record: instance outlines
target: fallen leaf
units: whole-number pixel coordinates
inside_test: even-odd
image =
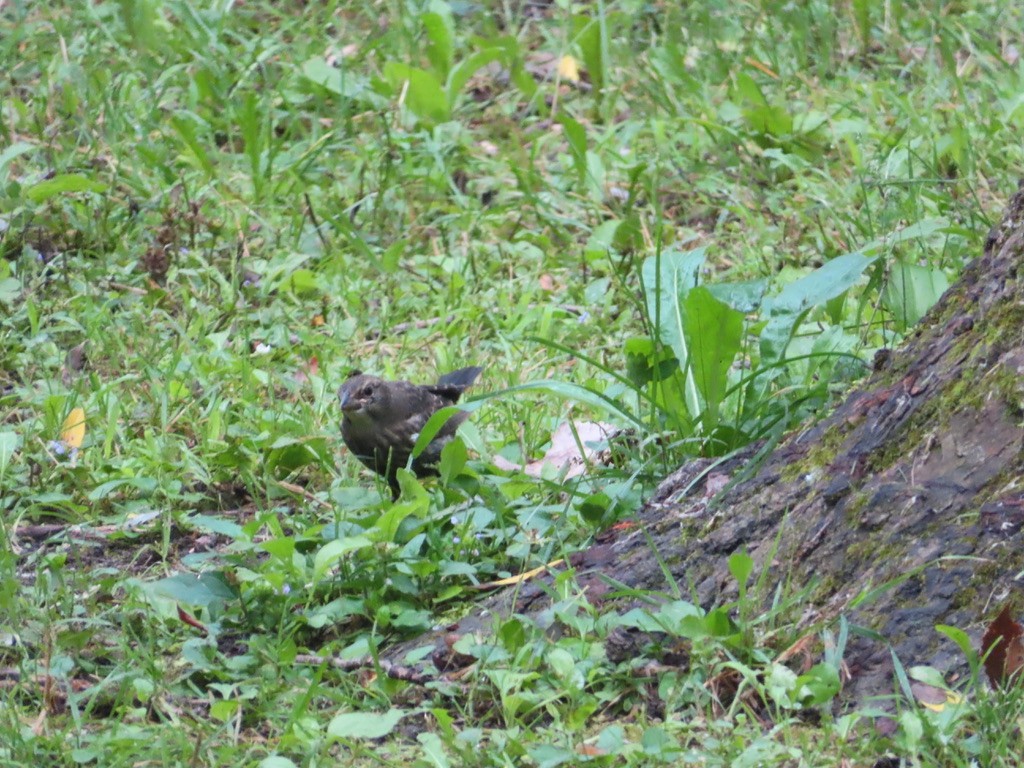
[[[178,605],[177,610],[179,619],[185,624],[201,631],[205,634],[209,634],[209,631],[205,625],[199,621],[186,611],[179,606]]]
[[[473,588],[479,590],[487,590],[501,587],[514,585],[522,583],[550,569],[563,564],[564,560],[560,559],[551,562],[547,564],[523,573],[481,584],[473,585]]]
[[[913,682],[910,689],[918,702],[927,709],[936,712],[942,712],[947,705],[956,705],[962,701],[962,697],[955,692],[920,682]]]
[[[1004,687],[1009,683],[1018,684],[1021,678],[1021,671],[1024,667],[1024,628],[1017,622],[1011,618],[1009,606],[1004,604],[1003,609],[987,628],[982,639],[981,651],[985,656],[984,665],[991,684],[995,687]]]
[[[76,449],[80,448],[84,440],[86,430],[85,419],[85,413],[83,408],[77,407],[71,411],[63,422],[60,440],[72,449]]]
[[[521,464],[514,463],[499,455],[492,456],[492,464],[501,471],[519,471],[534,477],[541,477],[550,472],[563,473],[566,479],[583,475],[592,465],[607,465],[611,463],[612,453],[608,444],[622,433],[621,429],[607,423],[578,421],[562,423],[552,435],[550,446],[543,457]]]
[[[542,458],[528,463],[523,469],[526,474],[536,477],[542,476],[545,466],[551,465],[559,472],[564,472],[566,479],[584,474],[591,463],[601,463],[608,460],[607,442],[620,432],[617,428],[607,423],[591,422],[565,422],[558,427],[551,438],[551,446]]]
[[[776,80],[780,79],[778,74],[765,64],[751,57],[746,57],[745,62],[749,65],[757,69],[763,73]]]
[[[573,56],[566,55],[561,57],[558,63],[557,71],[560,78],[574,83],[578,83],[580,79],[578,62]]]

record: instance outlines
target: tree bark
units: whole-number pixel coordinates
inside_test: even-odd
[[[666,569],[684,596],[707,608],[737,599],[737,585],[726,564],[730,553],[746,550],[755,560],[754,579],[767,568],[763,601],[770,602],[778,584],[787,595],[807,589],[800,625],[810,631],[844,614],[851,625],[875,632],[852,634],[844,656],[849,672],[842,697],[852,701],[895,692],[893,652],[905,667],[922,664],[939,669],[953,683],[968,671],[959,647],[934,629],[940,623],[966,630],[977,647],[984,628],[1011,595],[1020,596],[1024,575],[1024,327],[1024,181],[1001,221],[990,233],[982,256],[970,264],[901,348],[893,352],[830,417],[789,436],[750,473],[755,449],[715,466],[709,459],[688,463],[665,480],[639,513],[636,528],[607,532],[570,563],[592,602],[602,602],[613,581],[639,590],[670,591]],[[488,599],[479,611],[443,631],[448,636],[492,629],[495,614],[536,613],[550,604],[545,584],[531,583]],[[425,641],[421,638],[384,654],[395,662]],[[632,606],[605,600],[602,610],[623,610]],[[453,663],[440,652],[434,662]]]

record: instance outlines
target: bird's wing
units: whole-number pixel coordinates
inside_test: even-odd
[[[401,382],[401,389],[391,398],[396,410],[393,414],[395,431],[405,434],[407,441],[411,435],[418,435],[426,423],[438,409],[455,405],[462,390],[451,387],[431,387],[414,385],[406,382]],[[467,418],[468,414],[456,413],[451,416],[438,432],[436,438],[446,438],[454,434],[460,423]]]

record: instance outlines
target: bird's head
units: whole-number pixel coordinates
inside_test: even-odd
[[[338,393],[341,409],[345,418],[355,421],[371,419],[376,415],[387,410],[388,393],[385,380],[358,372],[354,372],[341,386]]]

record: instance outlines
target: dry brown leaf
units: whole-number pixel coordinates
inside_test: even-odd
[[[987,628],[982,639],[982,653],[986,654],[984,665],[991,684],[995,687],[1003,687],[1010,683],[1018,685],[1022,676],[1021,671],[1024,667],[1024,628],[1011,617],[1009,606],[1004,604],[1003,609]]]
[[[585,473],[591,464],[598,464],[608,461],[608,450],[603,444],[615,437],[620,432],[617,428],[607,423],[578,421],[562,423],[551,437],[551,446],[542,458],[531,461],[521,468],[500,457],[495,457],[494,463],[500,469],[509,471],[520,470],[534,477],[542,477],[546,466],[554,467],[556,472],[564,472],[566,478],[576,477]]]
[[[538,575],[552,568],[558,567],[564,563],[564,559],[558,559],[547,564],[523,573],[481,584],[473,585],[473,588],[479,590],[486,590],[519,584],[529,580]]]
[[[957,705],[963,700],[957,693],[920,682],[916,681],[911,684],[911,691],[918,702],[927,709],[936,712],[942,712],[947,705]]]
[[[201,631],[205,634],[209,634],[208,628],[189,613],[179,606],[178,605],[177,610],[179,619],[185,624]]]

